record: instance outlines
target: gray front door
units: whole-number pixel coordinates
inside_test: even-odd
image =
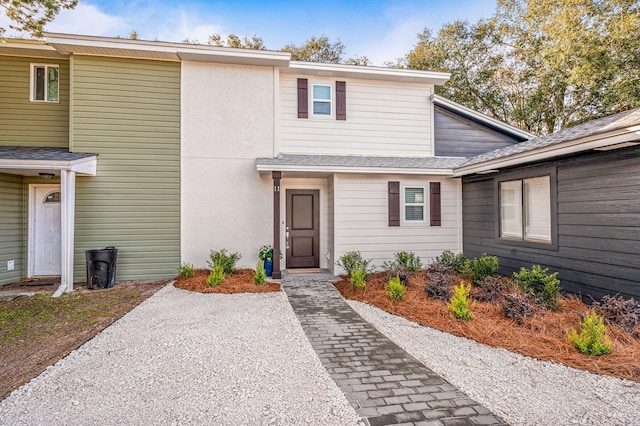
[[[315,268],[319,267],[319,190],[286,190],[286,260],[287,268]]]

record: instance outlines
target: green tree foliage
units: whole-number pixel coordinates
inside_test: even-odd
[[[331,43],[329,39],[325,34],[319,37],[312,36],[304,44],[297,46],[293,43],[285,45],[281,50],[291,53],[291,59],[297,61],[332,63],[343,63],[346,47],[338,38],[335,43]]]
[[[34,38],[40,38],[46,24],[54,19],[60,11],[60,9],[73,9],[77,4],[79,0],[0,0],[0,8],[12,22],[9,26],[11,29],[31,34]],[[0,27],[0,38],[7,32],[5,28]]]
[[[458,21],[443,26],[435,37],[427,28],[418,37],[418,43],[405,59],[408,68],[452,72],[451,80],[445,87],[436,89],[442,94],[458,102],[533,133],[543,134],[596,118],[640,106],[640,92],[637,88],[640,82],[640,4],[635,0],[567,0],[560,2],[552,0],[499,0],[496,13],[492,18],[472,24]]]
[[[217,33],[209,36],[208,44],[210,45],[222,47],[243,48],[259,50],[266,50],[263,39],[255,35],[251,37],[243,36],[241,37],[234,34],[228,34],[225,40],[221,35]]]

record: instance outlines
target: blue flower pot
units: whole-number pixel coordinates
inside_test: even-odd
[[[273,264],[272,260],[264,260],[264,266],[266,273],[267,276],[270,277],[272,276],[273,268]]]

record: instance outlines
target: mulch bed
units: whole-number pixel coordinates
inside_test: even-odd
[[[608,335],[612,341],[612,352],[607,355],[596,357],[581,354],[566,338],[566,331],[572,328],[579,330],[583,313],[589,308],[576,297],[561,297],[559,311],[546,311],[531,318],[524,319],[521,324],[505,316],[499,304],[477,302],[474,308],[475,318],[470,321],[457,320],[448,309],[445,302],[429,297],[424,290],[424,284],[429,278],[426,270],[417,272],[408,279],[407,290],[404,299],[398,302],[391,302],[384,289],[388,277],[386,272],[373,274],[368,277],[365,291],[354,289],[347,277],[335,283],[336,287],[345,298],[364,302],[373,305],[390,313],[404,317],[410,320],[445,332],[464,337],[495,347],[500,347],[520,354],[547,361],[551,361],[592,372],[636,381],[640,381],[640,340],[631,336],[619,327],[612,325],[608,326]]]
[[[187,290],[205,293],[222,293],[226,294],[243,293],[259,293],[276,292],[280,291],[280,284],[268,282],[263,285],[256,285],[253,281],[253,271],[250,269],[241,269],[237,270],[232,274],[228,274],[220,285],[212,287],[207,284],[206,280],[211,270],[203,269],[197,269],[195,273],[194,277],[188,278],[177,277],[174,285],[175,287]]]

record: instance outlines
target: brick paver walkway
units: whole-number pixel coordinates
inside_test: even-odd
[[[372,426],[393,424],[414,425],[505,425],[503,421],[430,370],[368,323],[347,304],[331,283],[336,278],[326,274],[300,275],[286,274],[283,280],[283,287],[298,318],[311,344],[326,368],[357,412]]]

